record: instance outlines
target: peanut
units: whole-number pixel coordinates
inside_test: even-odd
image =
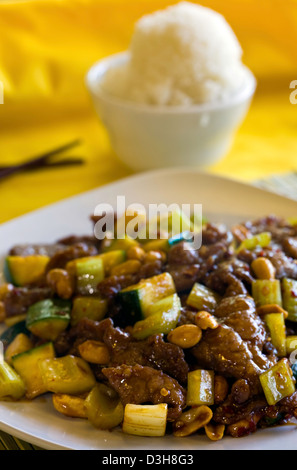
[[[210,329],[214,329],[218,327],[218,323],[214,316],[208,312],[206,311],[200,311],[196,313],[195,318],[195,324],[201,328],[203,330],[210,328]]]
[[[264,257],[261,257],[257,258],[251,263],[251,267],[257,279],[261,279],[266,280],[275,279],[275,269],[273,265],[270,260]]]
[[[184,324],[170,331],[167,337],[168,341],[179,346],[184,349],[193,347],[199,342],[202,336],[202,330],[197,325],[191,324]]]
[[[118,265],[113,267],[110,274],[113,276],[113,275],[118,276],[132,274],[136,274],[139,270],[141,266],[141,264],[139,260],[134,259],[130,259],[130,260],[124,262]]]
[[[61,269],[53,269],[48,272],[46,280],[48,284],[61,299],[67,299],[71,298],[74,292],[74,280],[72,276],[65,270]]]

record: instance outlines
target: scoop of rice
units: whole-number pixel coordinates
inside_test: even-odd
[[[143,17],[136,23],[130,46],[128,61],[122,65],[111,69],[106,73],[101,85],[106,92],[120,98],[139,103],[157,105],[168,105],[175,106],[197,104],[222,100],[227,98],[242,86],[245,75],[245,69],[242,63],[242,49],[232,29],[222,15],[208,8],[186,2],[182,2],[165,9]]]

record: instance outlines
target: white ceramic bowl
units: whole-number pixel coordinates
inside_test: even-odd
[[[247,68],[247,78],[244,87],[227,102],[198,105],[191,106],[186,108],[146,105],[137,104],[122,100],[105,93],[100,86],[100,82],[107,69],[118,65],[127,59],[127,53],[121,53],[106,58],[93,65],[86,75],[86,84],[91,96],[96,110],[102,122],[108,131],[113,148],[117,155],[126,165],[135,170],[142,171],[158,168],[178,166],[194,166],[200,168],[204,168],[214,163],[225,156],[232,144],[234,135],[246,115],[256,88],[256,81],[252,73]]]

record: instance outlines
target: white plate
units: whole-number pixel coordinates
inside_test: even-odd
[[[115,206],[117,195],[125,196],[127,204],[139,202],[146,206],[150,203],[174,203],[203,204],[203,214],[213,221],[232,223],[241,221],[245,219],[274,214],[286,217],[297,215],[297,202],[285,198],[238,182],[189,169],[174,169],[143,173],[85,193],[47,207],[16,219],[0,226],[0,256],[4,256],[11,246],[18,243],[36,243],[51,242],[65,235],[91,233],[92,225],[89,218],[97,204],[104,202]],[[160,450],[191,450],[196,449],[218,450],[237,449],[242,450],[297,449],[297,434],[295,425],[263,430],[241,439],[227,438],[217,442],[210,441],[205,436],[195,435],[183,439],[170,436],[162,438],[151,438],[135,437],[123,434],[120,430],[105,432],[96,429],[85,420],[66,418],[54,410],[49,396],[42,396],[31,402],[6,403],[0,401],[0,429],[29,442],[47,449],[60,450],[110,450],[114,449],[129,450],[135,449]]]

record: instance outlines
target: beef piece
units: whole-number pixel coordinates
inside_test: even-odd
[[[150,403],[155,404],[164,403],[168,403],[168,420],[173,421],[179,417],[186,404],[186,394],[185,390],[178,382],[161,371],[139,365],[131,366],[125,364],[120,366],[104,368],[102,372],[108,380],[110,385],[119,395],[123,405],[130,404],[139,404]]]
[[[204,283],[209,287],[222,295],[229,295],[246,293],[245,285],[250,286],[254,279],[250,271],[250,266],[245,262],[241,261],[234,257],[230,259],[221,262],[208,274],[204,280]]]
[[[143,366],[149,366],[163,371],[176,379],[181,383],[185,383],[187,379],[188,365],[185,359],[183,350],[179,347],[173,344],[164,342],[162,335],[154,335],[145,340],[139,341],[133,339],[130,334],[110,325],[105,329],[103,341],[108,347],[110,354],[110,365],[115,366],[123,364],[134,365],[139,364]]]
[[[219,243],[217,242],[222,242],[226,245],[230,245],[233,239],[233,236],[231,232],[227,230],[225,226],[223,225],[216,225],[211,223],[207,223],[203,229],[202,232],[202,241],[203,245],[209,245]]]
[[[47,266],[47,272],[53,269],[59,268],[60,269],[64,269],[67,263],[75,259],[84,257],[93,256],[97,254],[97,249],[93,246],[89,245],[85,243],[78,243],[78,244],[67,246],[65,245],[60,251],[56,252],[49,262]]]
[[[229,395],[224,403],[217,407],[214,412],[213,418],[216,423],[220,424],[231,425],[236,423],[242,420],[252,418],[254,414],[260,412],[264,414],[268,406],[264,396],[255,396],[243,404],[239,404],[234,401],[232,395]]]
[[[98,284],[98,291],[101,296],[108,299],[114,299],[118,293],[123,289],[139,282],[140,280],[138,273],[135,274],[119,275],[113,275],[106,278]]]
[[[63,245],[59,243],[55,243],[57,244],[48,244],[44,245],[31,244],[16,245],[10,250],[9,254],[13,256],[23,256],[40,255],[52,257],[53,256],[58,252],[64,249]]]
[[[55,349],[58,355],[64,355],[68,354],[79,355],[78,348],[79,344],[80,344],[87,340],[94,340],[103,342],[104,333],[107,328],[113,325],[112,319],[108,318],[101,321],[96,321],[86,318],[82,318],[78,323],[78,324],[65,331],[61,333],[55,341]]]
[[[177,265],[191,265],[199,263],[199,257],[198,250],[192,249],[190,243],[184,241],[174,245],[169,249],[167,258],[168,264]]]
[[[205,331],[201,340],[191,351],[199,366],[213,370],[218,373],[228,377],[243,378],[248,380],[251,385],[253,392],[259,388],[259,375],[263,370],[256,363],[246,341],[244,341],[234,329],[222,323],[214,330],[209,329]]]
[[[263,370],[265,370],[273,365],[277,361],[277,357],[272,353],[267,356],[262,352],[268,341],[268,337],[265,325],[262,319],[257,314],[254,300],[252,297],[245,295],[238,295],[236,296],[223,298],[216,309],[215,314],[223,323],[231,328],[240,335],[241,339],[245,341],[253,357],[254,362]]]
[[[174,281],[175,286],[178,293],[192,290],[194,283],[198,281],[199,277],[200,265],[181,265],[175,264],[177,265],[167,265],[166,270],[172,277]]]
[[[285,239],[289,237],[293,237],[297,235],[297,228],[288,223],[284,218],[278,217],[274,215],[269,215],[269,216],[257,219],[253,221],[249,221],[244,224],[250,231],[252,235],[257,234],[263,232],[271,232],[272,240],[277,243],[281,243]]]
[[[14,316],[26,314],[29,307],[39,301],[52,297],[52,292],[50,288],[28,288],[24,287],[20,288],[16,287],[9,291],[3,300],[5,309],[5,313],[7,317],[12,317]]]

